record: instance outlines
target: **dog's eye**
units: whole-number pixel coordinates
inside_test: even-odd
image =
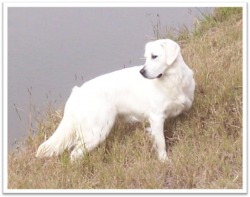
[[[151,57],[152,59],[156,59],[158,56],[157,55],[153,55],[152,53]]]

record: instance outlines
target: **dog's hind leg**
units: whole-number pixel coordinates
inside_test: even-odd
[[[94,119],[91,122],[94,124],[87,124],[88,126],[87,128],[86,126],[79,131],[78,132],[79,135],[77,144],[72,151],[70,157],[72,162],[76,160],[81,157],[83,157],[85,153],[90,151],[97,147],[100,143],[104,141],[109,134],[111,130],[115,120],[115,115],[109,114],[109,119],[107,120],[106,116],[104,116]]]

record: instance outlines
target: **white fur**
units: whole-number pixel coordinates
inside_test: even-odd
[[[164,122],[166,118],[173,117],[190,108],[193,102],[195,85],[192,71],[185,63],[180,52],[180,46],[172,40],[166,39],[164,40],[159,40],[147,43],[145,50],[145,54],[146,62],[144,66],[140,66],[124,69],[100,76],[85,83],[80,87],[74,87],[65,107],[64,116],[59,126],[53,135],[39,147],[36,156],[41,157],[56,155],[60,154],[67,148],[72,148],[71,157],[72,161],[84,155],[86,151],[90,151],[96,147],[107,137],[116,119],[117,115],[122,115],[127,119],[141,121],[147,120],[150,124],[150,133],[153,137],[159,159],[164,161],[168,159],[166,149],[164,134]]]

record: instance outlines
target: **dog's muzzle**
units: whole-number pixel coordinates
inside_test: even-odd
[[[142,68],[140,71],[141,75],[146,78],[149,79],[155,79],[148,76],[147,75],[145,68]],[[154,78],[158,78],[162,77],[162,73],[160,74],[156,77]]]
[[[145,77],[146,70],[143,68],[140,70],[141,75]]]

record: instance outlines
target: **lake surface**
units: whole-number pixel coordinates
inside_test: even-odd
[[[155,38],[153,27],[160,21],[162,28],[179,28],[184,25],[191,29],[193,29],[195,18],[202,18],[202,13],[211,13],[213,8],[109,8],[86,8],[82,7],[68,8],[22,8],[14,7],[8,9],[8,146],[13,147],[16,141],[25,136],[30,132],[30,127],[32,133],[36,131],[34,123],[31,125],[35,116],[34,111],[38,113],[44,113],[49,103],[55,108],[63,108],[66,101],[71,92],[72,87],[76,85],[80,86],[84,82],[99,75],[127,67],[145,64],[143,58],[145,42]]]

